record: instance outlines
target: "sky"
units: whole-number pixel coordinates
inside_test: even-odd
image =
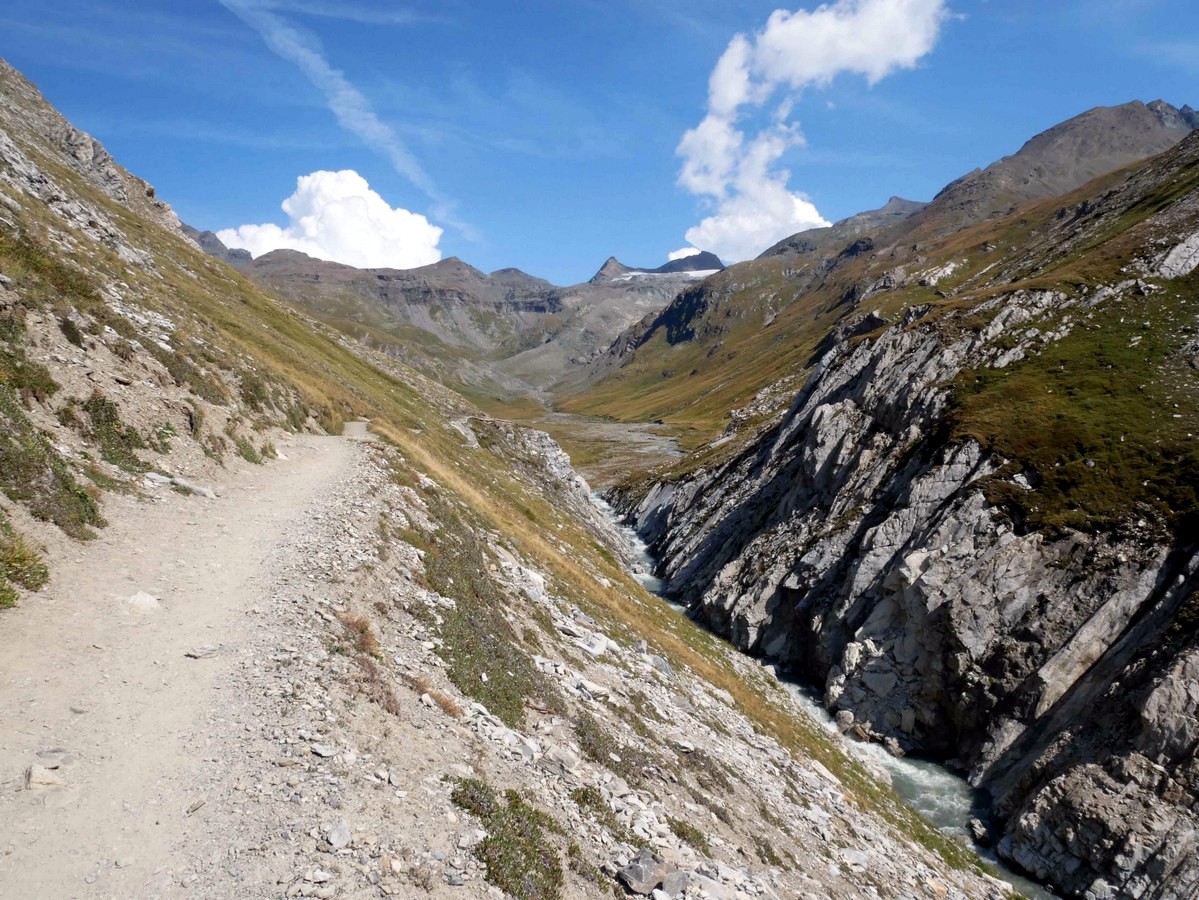
[[[183,2],[7,0],[0,10],[0,55],[24,73],[73,124],[97,137],[126,168],[149,181],[186,222],[256,254],[284,246],[354,265],[408,268],[456,255],[484,272],[514,266],[562,285],[585,281],[612,254],[628,265],[652,267],[695,248],[712,250],[729,262],[754,256],[788,235],[882,205],[893,195],[924,201],[963,173],[1014,152],[1033,134],[1094,106],[1155,99],[1199,106],[1199,4],[1159,0],[834,0],[826,3],[743,0],[484,0],[187,0]]]

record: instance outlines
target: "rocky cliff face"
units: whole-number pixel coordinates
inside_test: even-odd
[[[1001,832],[998,852],[1073,896],[1193,897],[1199,888],[1198,817],[1199,579],[1193,492],[1171,485],[1169,472],[1190,472],[1199,417],[1192,375],[1199,327],[1193,246],[1199,226],[1199,138],[1193,137],[1114,188],[1048,215],[1021,250],[986,264],[959,296],[881,314],[859,311],[844,320],[782,421],[721,466],[617,497],[659,559],[669,593],[745,651],[781,660],[820,684],[843,729],[894,749],[954,760],[993,795]],[[1115,498],[1103,496],[1139,461],[1118,455],[1133,443],[1150,467]],[[1101,410],[1104,401],[1130,390],[1132,415]],[[983,416],[974,404],[996,384],[1008,392]],[[1106,273],[1080,286],[1077,272]],[[1049,405],[1044,422],[1028,412]],[[1112,427],[1110,439],[1084,435]]]

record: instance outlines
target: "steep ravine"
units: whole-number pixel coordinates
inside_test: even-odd
[[[1081,297],[1042,290],[1000,294],[969,311],[916,309],[871,339],[836,341],[801,390],[782,423],[723,466],[611,498],[652,548],[667,597],[690,606],[706,623],[747,652],[776,660],[819,684],[842,729],[900,751],[951,759],[993,795],[1001,830],[998,853],[1071,896],[1185,898],[1199,891],[1197,841],[1199,658],[1195,629],[1199,558],[1192,539],[1144,516],[1098,532],[1020,527],[993,498],[1035,491],[1028,475],[973,440],[952,438],[949,413],[954,380],[965,371],[1005,367],[1098,322],[1112,304],[1140,304],[1160,286],[1131,281]]]
[[[901,799],[941,831],[962,841],[976,841],[970,830],[977,824],[985,828],[984,820],[991,814],[987,793],[973,788],[960,775],[934,762],[889,754],[876,744],[845,738],[840,745],[879,780],[890,785]],[[661,595],[667,583],[651,574],[656,564],[646,545],[634,528],[618,522],[616,510],[598,493],[595,498],[598,507],[613,518],[631,548],[632,569],[638,581],[652,593]],[[775,674],[785,686],[803,714],[839,738],[841,732],[835,719],[825,708],[815,692],[804,682],[792,680],[776,669]],[[989,847],[989,837],[983,836],[984,844],[975,843],[975,849],[1023,896],[1031,900],[1052,900],[1056,895],[1007,866]],[[688,611],[678,603],[663,597],[663,601],[685,615]]]

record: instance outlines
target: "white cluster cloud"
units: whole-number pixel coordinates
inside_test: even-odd
[[[898,69],[911,68],[933,48],[948,12],[945,0],[837,0],[810,11],[775,10],[762,31],[750,37],[740,33],[732,39],[710,75],[707,116],[683,135],[676,152],[684,159],[678,183],[692,194],[709,199],[714,213],[686,232],[688,243],[713,250],[728,262],[756,255],[772,243],[797,231],[829,224],[805,195],[788,188],[789,173],[776,164],[790,148],[802,146],[805,140],[797,125],[788,122],[797,93],[808,87],[826,85],[842,72],[863,75],[871,85]],[[748,136],[741,120],[744,109],[763,107],[781,88],[787,92],[772,112],[771,123]]]
[[[668,261],[674,261],[697,255],[703,251],[693,246],[687,246],[671,252],[668,255]]]
[[[228,247],[246,249],[255,257],[274,249],[294,249],[320,259],[331,260],[362,268],[411,268],[436,262],[442,257],[438,246],[443,230],[432,224],[422,215],[391,206],[354,170],[318,171],[298,178],[296,191],[281,204],[289,222],[283,227],[273,224],[248,224],[218,231],[217,235]]]

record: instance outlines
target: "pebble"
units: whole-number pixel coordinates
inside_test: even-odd
[[[343,820],[339,820],[335,825],[328,830],[325,837],[330,846],[335,850],[340,850],[348,846],[351,840],[351,833],[348,824]]]

